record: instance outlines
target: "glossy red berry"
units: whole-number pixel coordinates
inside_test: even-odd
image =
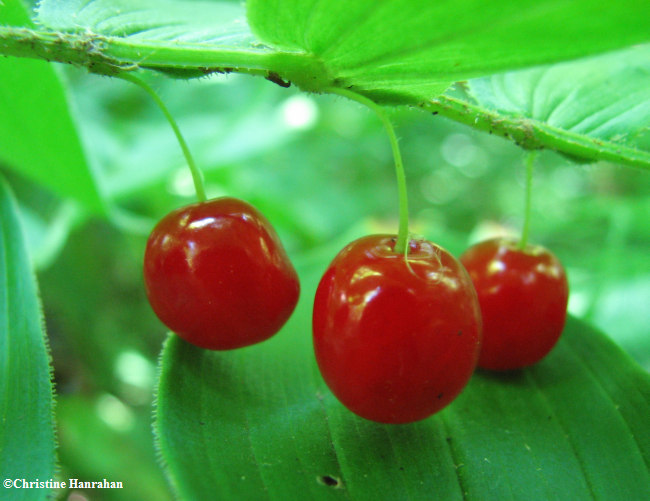
[[[190,205],[171,212],[156,225],[148,239],[144,260],[144,276],[147,295],[153,310],[166,326],[187,341],[200,347],[218,350],[232,349],[260,342],[275,334],[285,323],[295,308],[299,294],[299,282],[298,277],[275,231],[262,214],[249,204],[237,199],[224,197]]]
[[[426,240],[410,240],[408,262],[403,253],[394,253],[395,239],[389,235],[374,235],[359,239],[346,246],[334,259],[322,278],[316,293],[313,316],[313,336],[316,358],[324,380],[337,398],[350,410],[366,419],[386,423],[405,423],[424,419],[450,403],[463,389],[473,373],[480,348],[481,330],[480,312],[475,292],[468,275],[459,262],[445,250]]]
[[[460,258],[469,273],[477,292],[483,319],[483,343],[478,365],[482,368],[494,370],[509,370],[522,368],[538,362],[553,348],[562,333],[566,318],[568,295],[568,285],[565,272],[561,263],[551,252],[541,246],[527,245],[522,251],[514,239],[498,238],[479,243],[468,249]]]

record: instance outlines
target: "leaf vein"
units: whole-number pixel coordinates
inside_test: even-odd
[[[446,414],[444,412],[438,415],[441,424],[446,438],[445,441],[455,467],[456,476],[461,493],[463,501],[467,501],[469,494],[468,489],[463,475],[460,471],[464,465],[460,462],[460,455],[453,444],[453,440],[450,440],[452,436],[451,430],[446,418]]]
[[[595,383],[601,390],[616,411],[633,441],[636,447],[640,457],[646,467],[646,471],[650,471],[650,462],[643,453],[643,449],[632,429],[629,423],[620,411],[617,403],[612,397],[611,393],[607,390],[601,378],[596,371],[595,372],[579,353],[581,353],[569,340],[567,344],[569,345],[570,349],[574,354],[584,369]],[[638,387],[634,386],[634,390],[638,392]]]
[[[535,387],[541,399],[544,403],[549,412],[562,430],[567,442],[573,453],[581,469],[584,480],[592,499],[598,499],[595,494],[593,485],[587,473],[585,462],[573,438],[566,425],[561,418],[547,394],[547,392],[542,386],[538,384],[534,375],[531,371],[525,371],[527,379],[533,387]]]

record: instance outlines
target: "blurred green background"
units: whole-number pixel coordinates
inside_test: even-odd
[[[62,477],[98,480],[109,474],[129,485],[129,490],[61,493],[62,499],[172,499],[161,469],[157,465],[151,430],[151,419],[157,357],[167,332],[149,309],[142,286],[141,263],[146,238],[155,221],[174,208],[193,201],[193,185],[179,147],[161,113],[142,90],[130,84],[65,68],[63,76],[70,86],[72,107],[101,189],[115,206],[109,219],[89,218],[72,202],[59,199],[11,171],[1,168],[19,197],[38,274],[53,359]],[[325,255],[328,261],[347,241],[369,232],[395,232],[397,227],[397,194],[389,142],[377,117],[357,104],[329,96],[306,95],[261,79],[229,74],[183,82],[149,74],[148,81],[158,91],[176,119],[205,175],[209,197],[229,195],[248,200],[269,217],[298,267]],[[570,311],[606,332],[643,367],[650,371],[650,251],[650,174],[609,164],[577,165],[554,153],[542,152],[537,159],[534,182],[531,239],[552,249],[566,265],[571,288]],[[413,232],[436,242],[458,255],[472,242],[496,234],[517,234],[522,226],[525,153],[509,142],[413,109],[392,110],[406,167]]]

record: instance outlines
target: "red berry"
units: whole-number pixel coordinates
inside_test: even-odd
[[[188,342],[203,348],[219,350],[232,349],[257,343],[270,337],[282,327],[294,310],[299,294],[298,277],[276,233],[264,216],[248,203],[232,198],[219,198],[177,209],[165,216],[154,228],[147,242],[144,261],[144,276],[147,295],[153,310],[166,326]]]
[[[482,368],[494,370],[510,370],[526,367],[539,361],[553,348],[562,333],[566,317],[568,294],[568,286],[565,272],[559,260],[550,251],[540,246],[528,244],[524,250],[519,249],[517,242],[510,239],[498,238],[479,243],[468,249],[460,258],[469,273],[477,292],[483,318],[483,343],[478,365]]]
[[[475,292],[468,275],[460,263],[445,250],[426,240],[410,240],[408,262],[403,254],[394,252],[395,239],[389,235],[374,235],[359,239],[346,246],[334,259],[321,280],[316,293],[313,316],[313,335],[316,358],[324,380],[337,398],[350,410],[366,419],[387,423],[405,423],[424,419],[449,404],[467,384],[475,367],[480,347],[481,331],[480,312]]]

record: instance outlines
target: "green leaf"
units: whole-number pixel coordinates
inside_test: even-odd
[[[468,97],[459,101],[448,95],[421,106],[428,111],[436,111],[473,126],[512,138],[527,148],[549,148],[581,161],[607,160],[650,169],[650,45],[641,45],[624,50],[579,61],[507,73],[467,81]]]
[[[631,0],[619,2],[584,0],[568,2],[549,0],[523,3],[506,0],[467,0],[450,2],[414,2],[410,0],[377,1],[373,0],[319,2],[315,0],[247,0],[248,18],[254,33],[265,43],[287,52],[303,52],[322,62],[334,85],[352,89],[380,100],[414,101],[432,98],[444,90],[451,82],[493,72],[568,59],[625,46],[649,39],[647,20],[650,16],[650,4]]]
[[[313,263],[310,271],[301,274],[305,287],[299,307],[283,331],[260,345],[230,352],[209,352],[192,346],[171,334],[161,356],[155,431],[168,474],[179,496],[187,500],[216,498],[229,499],[497,499],[647,499],[650,494],[650,435],[650,378],[606,337],[571,317],[559,345],[536,367],[510,374],[477,373],[459,398],[436,416],[416,424],[395,426],[377,424],[358,418],[337,402],[321,380],[314,360],[309,326],[313,293],[323,263]]]
[[[265,61],[274,52],[263,46],[253,37],[246,22],[243,4],[222,1],[131,0],[44,0],[39,4],[38,15],[39,23],[51,29],[68,33],[82,33],[87,46],[91,46],[101,68],[95,68],[89,63],[85,63],[91,71],[111,73],[104,63],[118,67],[123,66],[155,68],[180,77],[200,76],[213,71],[231,71],[236,68],[244,72],[253,72],[269,65]],[[71,46],[79,39],[71,36],[70,41]]]
[[[650,15],[650,4],[630,0],[610,2],[544,0],[524,5],[508,1],[466,0],[450,3],[395,0],[380,2],[373,0],[317,2],[313,0],[248,0],[246,7],[252,33],[243,18],[241,6],[226,2],[127,0],[43,0],[38,19],[46,27],[77,36],[15,31],[1,34],[5,52],[74,61],[106,74],[135,67],[164,69],[180,76],[190,76],[211,71],[238,71],[264,75],[276,82],[291,81],[303,89],[321,92],[334,86],[352,89],[382,102],[416,103],[437,96],[454,81],[505,70],[570,59],[649,40],[646,20]]]
[[[645,20],[650,17],[650,3],[642,2],[545,1],[524,5],[507,1],[464,0],[450,5],[437,2],[424,4],[405,0],[348,2],[344,1],[250,0],[246,5],[250,29],[241,5],[228,2],[192,2],[192,10],[180,1],[43,0],[38,19],[48,28],[65,31],[48,42],[45,35],[34,34],[23,41],[23,45],[46,43],[50,56],[87,65],[91,71],[108,73],[140,67],[157,69],[178,76],[194,76],[216,71],[237,71],[262,75],[277,83],[293,82],[305,90],[320,92],[336,87],[357,91],[381,103],[412,103],[480,129],[501,134],[530,149],[551,148],[579,161],[606,160],[650,169],[648,117],[648,47],[637,47],[597,58],[471,80],[469,90],[476,99],[458,98],[455,91],[437,98],[452,82],[487,74],[565,60],[627,46],[650,39]]]
[[[528,117],[568,131],[616,143],[624,141],[629,145],[650,151],[650,45],[643,45],[605,55],[574,62],[497,75],[468,81],[470,91],[481,105],[505,115]]]
[[[53,478],[55,466],[55,444],[53,420],[53,395],[48,352],[44,336],[41,307],[38,296],[36,281],[31,268],[19,219],[17,205],[4,180],[0,179],[0,424],[0,470],[4,479],[48,480]],[[3,499],[47,499],[48,489],[3,489]]]
[[[29,60],[3,57],[0,61],[0,146],[0,161],[13,168],[30,178],[48,187],[63,197],[70,197],[80,202],[91,211],[100,212],[103,208],[102,201],[72,117],[71,117],[65,88],[53,66],[44,61]],[[0,5],[0,24],[31,25],[25,8],[16,0],[6,0],[4,6]]]
[[[39,4],[38,19],[43,25],[65,31],[78,31],[80,27],[91,28],[107,36],[127,37],[133,40],[173,40],[181,42],[210,43],[224,47],[242,47],[250,45],[253,38],[243,18],[243,9],[241,4],[221,1],[138,0],[134,2],[130,0],[44,0]],[[71,12],[78,13],[73,17],[69,17]]]

